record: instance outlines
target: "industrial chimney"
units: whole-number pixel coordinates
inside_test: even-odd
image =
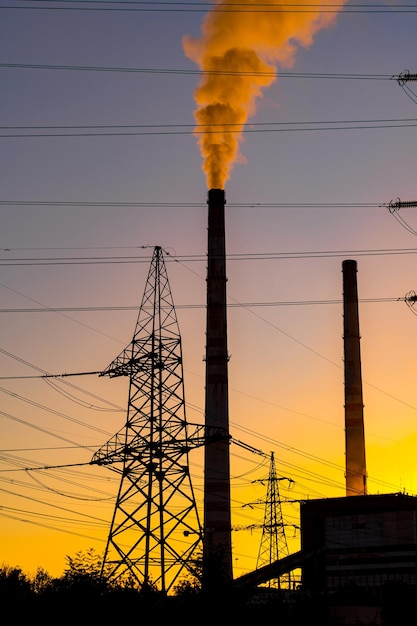
[[[232,580],[231,518],[230,495],[230,445],[228,403],[228,365],[226,292],[225,225],[225,191],[220,189],[209,189],[208,194],[208,251],[206,341],[205,418],[205,460],[203,570],[203,590],[213,593],[223,590]]]
[[[344,343],[345,412],[345,444],[346,466],[346,496],[367,494],[367,481],[365,451],[361,362],[359,324],[357,279],[357,264],[355,260],[344,260],[342,264],[343,280]]]

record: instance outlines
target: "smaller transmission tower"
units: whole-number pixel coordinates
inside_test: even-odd
[[[185,411],[181,339],[161,247],[155,247],[132,342],[100,375],[112,377],[125,376],[129,378],[129,389],[126,425],[94,454],[92,463],[107,466],[120,474],[121,478],[103,561],[102,575],[114,580],[128,576],[142,586],[153,586],[167,594],[182,572],[196,574],[195,561],[202,549],[202,531],[189,471],[188,455],[190,448]]]
[[[284,480],[293,481],[290,479],[277,477],[274,455],[272,451],[270,459],[270,466],[267,484],[267,491],[266,498],[264,502],[265,506],[264,520],[261,541],[256,568],[257,569],[265,565],[269,565],[278,560],[289,555],[288,547],[283,519],[279,488],[279,481]],[[291,585],[291,575],[289,573],[268,582],[268,588],[285,589],[289,589]]]

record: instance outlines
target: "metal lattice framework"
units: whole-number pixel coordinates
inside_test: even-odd
[[[285,525],[283,520],[280,496],[279,491],[279,480],[292,480],[287,478],[278,478],[276,470],[274,454],[272,451],[270,461],[270,465],[265,503],[264,523],[262,529],[262,535],[256,568],[257,569],[265,565],[269,565],[289,555],[289,551],[285,531]],[[268,581],[268,586],[272,588],[290,588],[291,584],[290,573],[283,575],[279,578]]]
[[[100,375],[109,377],[126,376],[130,379],[126,425],[94,454],[92,463],[106,466],[122,475],[103,561],[103,571],[108,579],[117,579],[127,575],[134,578],[141,586],[150,585],[167,593],[182,574],[196,573],[193,565],[202,548],[202,531],[189,470],[188,452],[191,448],[185,411],[181,339],[161,247],[155,247],[132,342]]]

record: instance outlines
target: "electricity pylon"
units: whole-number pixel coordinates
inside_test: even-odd
[[[133,578],[142,587],[150,586],[167,593],[178,580],[179,574],[196,573],[193,564],[202,548],[202,531],[189,471],[188,453],[190,449],[185,410],[181,339],[161,247],[155,247],[133,338],[130,345],[99,375],[112,377],[127,376],[129,380],[127,419],[124,427],[93,455],[92,463],[106,466],[122,475],[103,560],[102,575],[109,579]]]
[[[258,555],[256,569],[265,565],[269,565],[278,560],[289,555],[288,547],[283,519],[279,488],[279,481],[286,480],[293,481],[287,478],[278,478],[275,465],[274,453],[272,451],[270,459],[270,466],[267,484],[267,492],[265,501],[264,520],[262,527],[262,534],[260,547]],[[268,588],[289,589],[291,585],[291,575],[289,573],[268,582]]]

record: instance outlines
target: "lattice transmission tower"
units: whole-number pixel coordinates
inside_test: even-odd
[[[102,573],[106,578],[116,580],[128,576],[135,579],[141,586],[152,586],[167,593],[178,580],[178,576],[189,573],[196,574],[194,563],[202,549],[202,530],[190,475],[188,454],[190,449],[185,409],[181,338],[161,247],[155,247],[133,338],[130,344],[100,375],[112,377],[125,376],[129,379],[127,418],[124,427],[94,454],[92,463],[107,466],[121,475],[120,483],[104,556]]]
[[[262,527],[262,534],[260,547],[258,555],[256,569],[265,565],[269,565],[276,561],[289,555],[289,552],[285,530],[285,525],[283,519],[281,502],[279,490],[279,481],[284,480],[294,482],[290,479],[277,476],[274,455],[272,451],[270,459],[270,465],[269,474],[267,482],[267,490],[265,502],[264,519]],[[291,576],[289,572],[278,578],[268,581],[268,587],[280,589],[289,589],[291,586]]]

